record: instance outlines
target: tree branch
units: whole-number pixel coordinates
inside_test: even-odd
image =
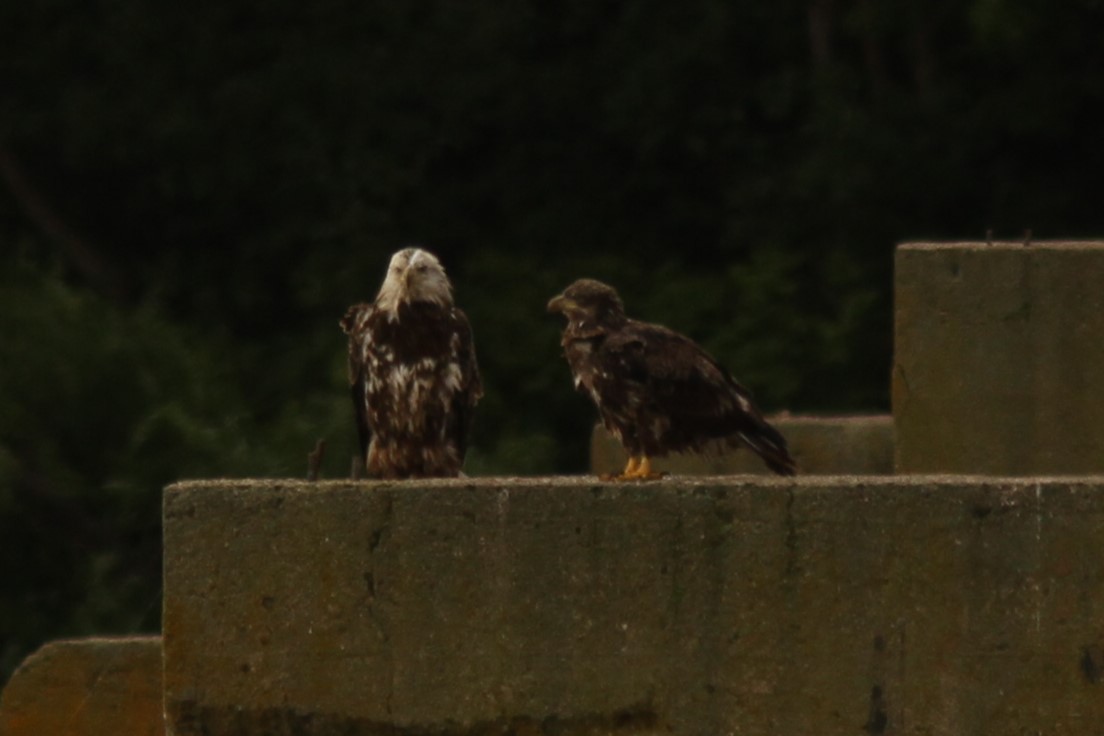
[[[27,217],[51,240],[60,246],[67,259],[93,286],[115,301],[123,301],[124,293],[120,276],[92,246],[63,221],[41,193],[25,176],[16,158],[6,146],[0,143],[0,175],[13,197]]]
[[[834,0],[812,0],[808,8],[810,54],[813,70],[822,70],[827,68],[831,65],[833,57],[833,46],[832,41],[835,11],[834,6]]]

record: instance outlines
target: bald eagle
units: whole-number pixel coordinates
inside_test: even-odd
[[[548,312],[563,314],[567,321],[561,341],[577,389],[591,397],[605,426],[627,450],[630,459],[617,480],[658,478],[651,470],[650,458],[673,452],[706,450],[712,446],[747,447],[757,453],[774,473],[793,476],[796,467],[783,436],[764,419],[748,392],[720,364],[690,339],[663,326],[633,320],[626,316],[621,299],[612,287],[591,279],[579,279],[548,303]]]
[[[423,249],[407,248],[393,254],[386,277],[373,303],[352,305],[339,323],[348,337],[349,380],[359,438],[359,452],[369,478],[459,476],[467,446],[472,411],[483,393],[470,326],[465,314],[453,304],[452,287],[438,258]]]

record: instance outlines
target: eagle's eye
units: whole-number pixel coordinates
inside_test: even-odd
[[[415,266],[415,270],[419,272],[424,272],[428,270],[428,264],[420,263]]]

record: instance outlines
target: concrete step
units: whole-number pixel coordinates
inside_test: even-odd
[[[895,286],[895,351],[892,385],[897,447],[896,472],[945,472],[1013,475],[1104,473],[1104,242],[1039,242],[1030,243],[910,243],[897,248]]]
[[[164,734],[162,696],[162,661],[161,638],[154,636],[104,637],[53,641],[46,644],[26,659],[7,684],[0,699],[0,736],[160,736]]]
[[[165,691],[172,734],[571,734],[903,734],[1090,733],[1104,718],[1104,632],[1104,478],[1054,479],[806,476],[797,478],[681,478],[635,485],[602,484],[590,478],[469,479],[394,483],[214,481],[174,484],[165,493]]]

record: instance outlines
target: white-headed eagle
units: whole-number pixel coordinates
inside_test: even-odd
[[[665,327],[627,318],[619,295],[612,287],[591,279],[579,279],[548,303],[548,311],[561,313],[567,321],[561,341],[577,389],[593,398],[604,425],[625,447],[630,459],[618,480],[658,478],[651,470],[650,459],[670,452],[703,451],[713,446],[750,447],[776,474],[793,475],[796,469],[783,436],[764,419],[748,392],[716,360],[688,338]]]
[[[470,326],[465,314],[453,304],[451,285],[439,260],[427,251],[411,247],[394,253],[387,274],[374,303],[351,306],[339,324],[348,336],[349,379],[359,437],[359,451],[369,478],[459,476],[465,455],[473,409],[483,393]]]

